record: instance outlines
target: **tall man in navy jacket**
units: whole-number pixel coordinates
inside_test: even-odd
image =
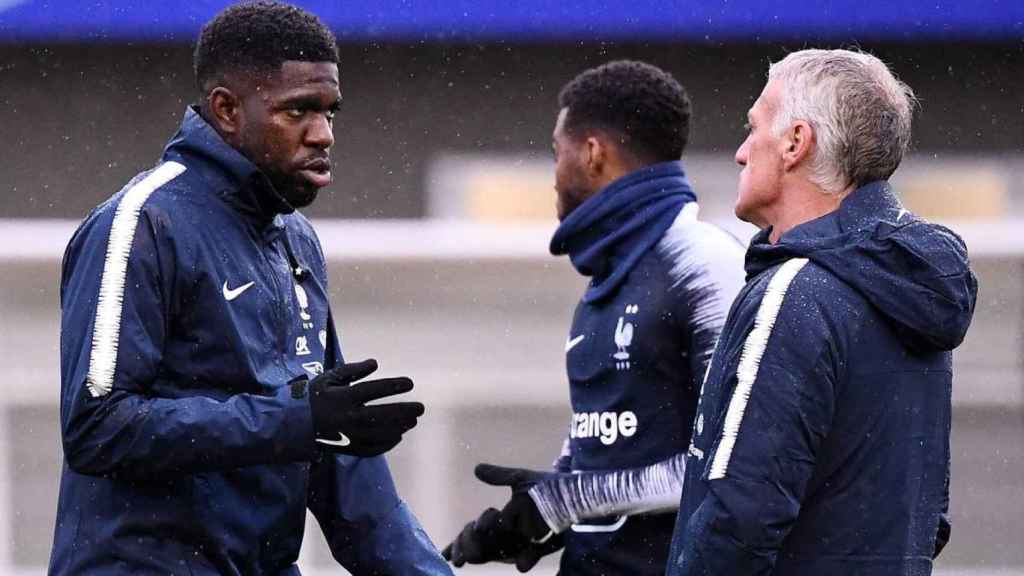
[[[480,464],[475,473],[482,482],[512,487],[513,495],[500,512],[492,507],[468,525],[445,552],[456,565],[500,560],[514,562],[522,572],[531,568],[540,556],[564,546],[559,573],[567,576],[619,574],[662,575],[666,561],[683,477],[683,465],[701,380],[731,302],[742,283],[742,244],[724,231],[698,219],[698,205],[680,159],[688,139],[690,103],[684,88],[667,72],[638,61],[616,61],[583,72],[562,88],[553,139],[558,216],[561,222],[550,243],[553,255],[568,254],[573,266],[590,280],[576,310],[564,350],[573,412],[562,454],[551,473]]]
[[[383,456],[415,423],[424,406],[413,402],[364,404],[412,389],[409,378],[395,378],[354,383],[375,370],[376,362],[344,363],[329,306],[325,261],[313,228],[296,209],[310,204],[331,179],[332,121],[340,103],[336,44],[332,33],[314,16],[288,5],[260,2],[228,8],[204,27],[195,52],[195,71],[202,102],[187,110],[180,131],[169,143],[158,166],[138,176],[88,215],[68,245],[62,271],[61,418],[64,458],[50,574],[294,575],[308,508],[315,515],[336,559],[355,574],[450,574],[450,570],[397,494]]]
[[[914,96],[876,57],[859,52],[803,50],[771,66],[767,85],[749,112],[749,134],[735,155],[741,169],[736,215],[763,228],[749,246],[746,259],[747,282],[730,311],[702,391],[686,468],[686,478],[668,571],[669,576],[850,576],[927,575],[950,533],[947,520],[951,397],[951,352],[963,339],[973,314],[977,287],[962,239],[947,229],[924,221],[905,210],[886,181],[898,166],[909,142]]]

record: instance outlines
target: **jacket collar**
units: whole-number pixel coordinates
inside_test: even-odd
[[[842,202],[838,211],[838,224],[842,232],[851,232],[873,226],[880,220],[888,220],[899,221],[903,206],[887,181],[874,181],[856,189]]]
[[[593,277],[583,298],[585,302],[593,302],[611,295],[628,276],[633,268],[673,223],[685,203],[696,201],[696,197],[687,180],[681,160],[655,164],[641,168],[618,179],[584,202],[568,215],[555,232],[550,244],[550,250],[553,255],[569,254],[573,266],[583,275]]]
[[[834,237],[875,226],[879,220],[898,221],[903,210],[903,206],[887,181],[874,181],[856,189],[843,199],[838,208],[832,212],[796,226],[782,235],[777,243],[781,245],[805,242],[817,239]],[[766,244],[772,228],[766,228],[756,234],[751,244]]]
[[[769,242],[771,227],[763,229],[752,238],[746,257],[746,270],[749,278],[778,263],[794,256],[802,256],[819,249],[838,246],[851,242],[851,238],[861,231],[874,229],[880,221],[898,222],[904,212],[903,207],[887,181],[875,181],[859,187],[844,198],[837,209],[829,213],[799,225],[784,233],[774,245]]]
[[[962,342],[972,317],[977,295],[977,281],[970,267],[966,247],[957,235],[944,227],[926,222],[905,210],[887,183],[879,181],[863,185],[846,197],[835,211],[789,230],[775,245],[768,243],[766,232],[759,233],[748,250],[746,261],[748,280],[769,268],[795,257],[806,258],[862,295],[894,328],[898,337],[913,350],[950,351]]]
[[[213,127],[209,125],[194,106],[189,106],[186,110],[181,126],[176,134],[166,146],[163,155],[164,160],[184,159],[191,170],[195,170],[206,180],[217,195],[243,215],[252,218],[260,224],[279,222],[277,215],[290,213],[295,210],[275,189],[265,174],[239,152],[225,142]]]

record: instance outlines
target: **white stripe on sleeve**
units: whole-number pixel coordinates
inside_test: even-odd
[[[185,171],[185,166],[175,162],[166,162],[158,167],[128,190],[122,197],[116,209],[110,232],[101,280],[92,340],[89,370],[86,381],[89,390],[94,398],[108,394],[112,388],[116,365],[124,293],[128,261],[142,206],[153,192]]]
[[[725,478],[731,456],[748,401],[759,370],[760,363],[776,320],[791,282],[808,261],[806,258],[797,258],[785,262],[771,279],[758,309],[754,327],[746,338],[737,371],[737,383],[727,410],[723,427],[722,438],[711,465],[708,478],[712,480]]]
[[[528,492],[548,526],[555,534],[572,525],[578,525],[584,521],[612,515],[626,516],[675,510],[679,507],[685,473],[686,455],[682,452],[669,458],[641,468],[601,471],[583,471],[573,474],[557,474],[532,486]],[[617,527],[605,527],[605,531],[614,531]],[[586,529],[573,528],[578,532]]]

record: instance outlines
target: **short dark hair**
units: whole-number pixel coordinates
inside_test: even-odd
[[[285,61],[322,62],[338,62],[337,42],[332,32],[317,16],[292,5],[272,1],[241,2],[225,9],[203,26],[194,53],[194,73],[200,93],[205,95],[213,81],[222,82],[226,74],[239,71],[249,73],[276,72]]]
[[[559,107],[569,109],[564,125],[567,132],[577,137],[582,131],[593,129],[611,132],[622,139],[627,149],[642,161],[653,162],[679,160],[688,142],[691,104],[688,94],[681,84],[667,72],[644,62],[625,60],[618,60],[584,71],[563,87],[559,95]]]

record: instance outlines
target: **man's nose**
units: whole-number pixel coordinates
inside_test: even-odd
[[[746,140],[736,151],[734,157],[735,162],[741,166],[745,166],[747,162],[747,145]]]
[[[332,146],[334,142],[332,124],[325,115],[317,115],[313,120],[306,133],[306,141],[307,145],[318,148],[326,149]]]

